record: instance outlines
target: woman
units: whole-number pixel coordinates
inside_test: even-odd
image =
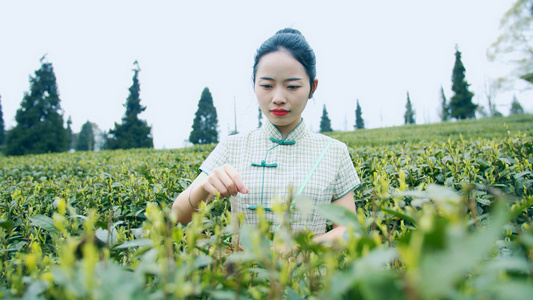
[[[316,61],[314,53],[303,36],[298,30],[288,28],[279,31],[261,45],[256,54],[253,70],[253,80],[255,93],[261,110],[268,120],[261,128],[246,134],[231,136],[219,144],[200,167],[201,173],[185,191],[178,196],[173,205],[173,211],[177,214],[179,223],[188,223],[201,201],[207,202],[214,198],[218,191],[222,197],[235,197],[238,201],[232,201],[232,210],[245,212],[245,222],[256,225],[258,221],[255,209],[260,206],[266,209],[265,217],[274,224],[274,230],[279,222],[276,215],[269,210],[274,199],[288,199],[290,190],[297,190],[297,193],[312,199],[314,204],[331,203],[343,206],[355,213],[353,191],[360,182],[345,144],[323,135],[311,132],[306,126],[301,115],[308,101],[319,86],[316,77]],[[326,220],[315,209],[308,218],[296,215],[295,219],[302,219],[291,227],[296,230],[306,229],[314,232],[316,242],[329,241],[342,237],[345,227],[334,224],[334,229],[325,234]]]

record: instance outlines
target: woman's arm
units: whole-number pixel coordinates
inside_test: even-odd
[[[346,226],[341,226],[337,224],[333,224],[333,229],[325,234],[316,237],[313,239],[317,242],[329,244],[334,241],[343,239],[343,235],[346,229]],[[342,197],[332,202],[333,204],[340,205],[346,208],[355,213],[355,204],[353,194],[353,192],[350,192]]]
[[[177,216],[177,221],[182,224],[187,224],[192,220],[192,216],[196,211],[192,206],[195,208],[199,207],[200,201],[208,202],[212,198],[210,194],[204,193],[200,189],[196,188],[200,186],[207,180],[207,176],[205,173],[201,173],[192,183],[188,188],[178,195],[173,204],[172,209],[173,213]]]
[[[202,172],[193,182],[190,186],[179,195],[174,202],[172,208],[173,213],[177,215],[177,221],[182,224],[188,223],[192,220],[192,216],[196,211],[201,201],[208,202],[216,196],[217,192],[220,193],[221,197],[228,197],[236,195],[239,192],[247,194],[248,190],[244,185],[238,173],[230,166],[225,166],[214,170],[209,176],[205,173]]]

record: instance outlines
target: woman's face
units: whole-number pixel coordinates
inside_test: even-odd
[[[301,115],[306,105],[310,95],[315,91],[318,81],[314,80],[313,88],[311,89],[309,78],[303,66],[286,51],[278,51],[264,55],[260,60],[257,66],[255,85],[254,87],[256,96],[260,107],[265,116],[280,130],[284,138],[293,129],[301,122]]]

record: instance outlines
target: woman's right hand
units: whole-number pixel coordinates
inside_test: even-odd
[[[239,192],[243,194],[248,193],[248,188],[244,184],[239,173],[230,165],[225,165],[221,167],[213,170],[207,178],[201,185],[204,190],[212,196],[215,197],[217,192],[217,190],[221,197],[228,197],[237,195]]]

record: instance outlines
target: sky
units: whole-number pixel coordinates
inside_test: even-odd
[[[20,1],[0,1],[0,98],[6,129],[16,126],[15,115],[25,93],[29,91],[29,79],[39,67],[42,56],[54,66],[65,121],[71,116],[73,132],[78,132],[86,121],[96,123],[102,131],[112,129],[115,122],[120,123],[125,111],[124,104],[132,84],[133,62],[137,60],[141,69],[139,73],[141,104],[148,108],[140,115],[152,128],[155,149],[179,148],[186,145],[202,91],[207,86],[211,92],[218,115],[220,141],[237,126],[238,132],[247,132],[258,127],[258,107],[251,82],[253,58],[258,47],[279,29],[289,27],[300,30],[314,50],[317,58],[318,89],[302,115],[312,130],[318,131],[323,107],[327,109],[334,131],[354,130],[356,101],[360,103],[366,128],[372,128],[402,125],[408,91],[415,111],[417,124],[439,122],[440,93],[442,87],[448,99],[452,96],[451,79],[456,47],[461,51],[467,80],[474,95],[473,102],[486,107],[486,83],[508,73],[509,66],[487,60],[487,48],[498,38],[500,19],[515,0],[442,0],[326,1],[306,0],[284,1],[140,1],[134,0],[100,1]],[[532,93],[518,83],[513,90],[498,93],[495,100],[498,110],[507,115],[514,95],[527,112],[533,112]]]

